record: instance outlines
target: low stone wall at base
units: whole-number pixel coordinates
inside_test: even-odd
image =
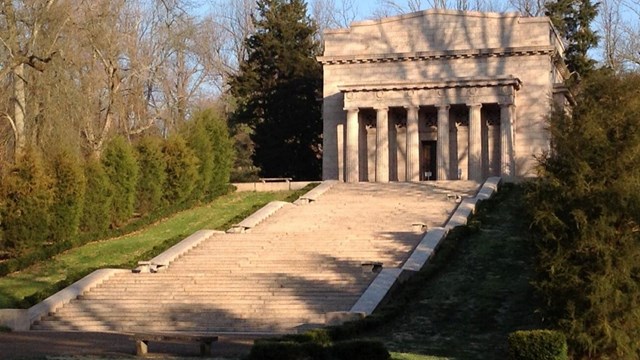
[[[303,188],[313,181],[299,181],[291,182],[293,181],[271,182],[265,182],[257,181],[259,182],[243,183],[233,183],[232,185],[236,187],[236,191],[240,192],[243,191],[269,192],[274,191],[281,191],[298,190]]]
[[[100,284],[116,274],[122,272],[129,272],[132,270],[116,269],[100,269],[93,272],[69,286],[28,309],[4,309],[0,310],[0,325],[5,326],[15,331],[25,331],[30,329],[32,323],[39,320],[44,316],[54,311],[94,287]]]

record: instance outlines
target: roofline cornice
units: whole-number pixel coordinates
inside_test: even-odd
[[[558,50],[553,46],[527,46],[525,47],[512,47],[496,48],[431,51],[377,54],[357,55],[317,56],[317,59],[322,65],[347,64],[370,63],[411,61],[422,61],[429,60],[474,58],[489,57],[521,56],[538,55],[554,55]]]

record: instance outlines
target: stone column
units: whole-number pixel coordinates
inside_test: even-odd
[[[450,177],[450,157],[449,134],[449,105],[438,106],[437,145],[437,180],[448,180]]]
[[[377,115],[376,120],[376,182],[389,182],[389,132],[388,109],[386,106],[381,108],[376,108]]]
[[[419,181],[420,170],[419,159],[419,148],[420,144],[419,137],[419,125],[418,118],[419,106],[407,106],[406,138],[406,182]]]
[[[482,179],[482,143],[481,104],[469,104],[469,121],[468,152],[468,179],[480,182]]]
[[[359,125],[358,116],[359,108],[351,108],[347,109],[346,132],[346,157],[345,182],[358,182],[359,180],[359,138]]]
[[[501,145],[500,152],[501,172],[501,176],[507,179],[515,175],[514,162],[514,155],[513,140],[512,125],[515,118],[515,106],[512,102],[507,104],[500,104],[500,129]]]

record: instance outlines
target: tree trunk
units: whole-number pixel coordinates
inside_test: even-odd
[[[25,122],[26,112],[26,97],[24,71],[24,64],[20,62],[13,71],[14,110],[14,119],[15,127],[14,131],[15,147],[14,154],[15,159],[21,157],[26,146]]]

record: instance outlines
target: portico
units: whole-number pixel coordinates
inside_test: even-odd
[[[545,117],[551,105],[551,99],[561,97],[555,89],[562,80],[562,45],[548,18],[524,18],[517,14],[484,13],[441,10],[429,10],[379,20],[353,23],[350,28],[325,32],[325,55],[319,58],[324,70],[324,116],[323,178],[349,182],[368,181],[373,182],[447,180],[482,180],[489,176],[501,176],[506,179],[531,175],[535,162],[534,156],[548,149],[549,137],[545,129]]]
[[[513,131],[515,96],[520,87],[520,80],[512,77],[489,79],[461,79],[448,83],[433,82],[380,85],[349,85],[339,86],[343,95],[346,115],[346,132],[345,153],[347,158],[344,169],[346,182],[368,181],[378,182],[464,179],[480,181],[487,176],[510,176],[513,165]],[[429,154],[420,154],[431,150],[421,144],[430,141],[436,143],[435,159]],[[370,141],[369,137],[375,137],[375,142]],[[452,107],[456,114],[451,116]],[[496,143],[497,133],[500,141]],[[490,164],[499,163],[499,167]]]

